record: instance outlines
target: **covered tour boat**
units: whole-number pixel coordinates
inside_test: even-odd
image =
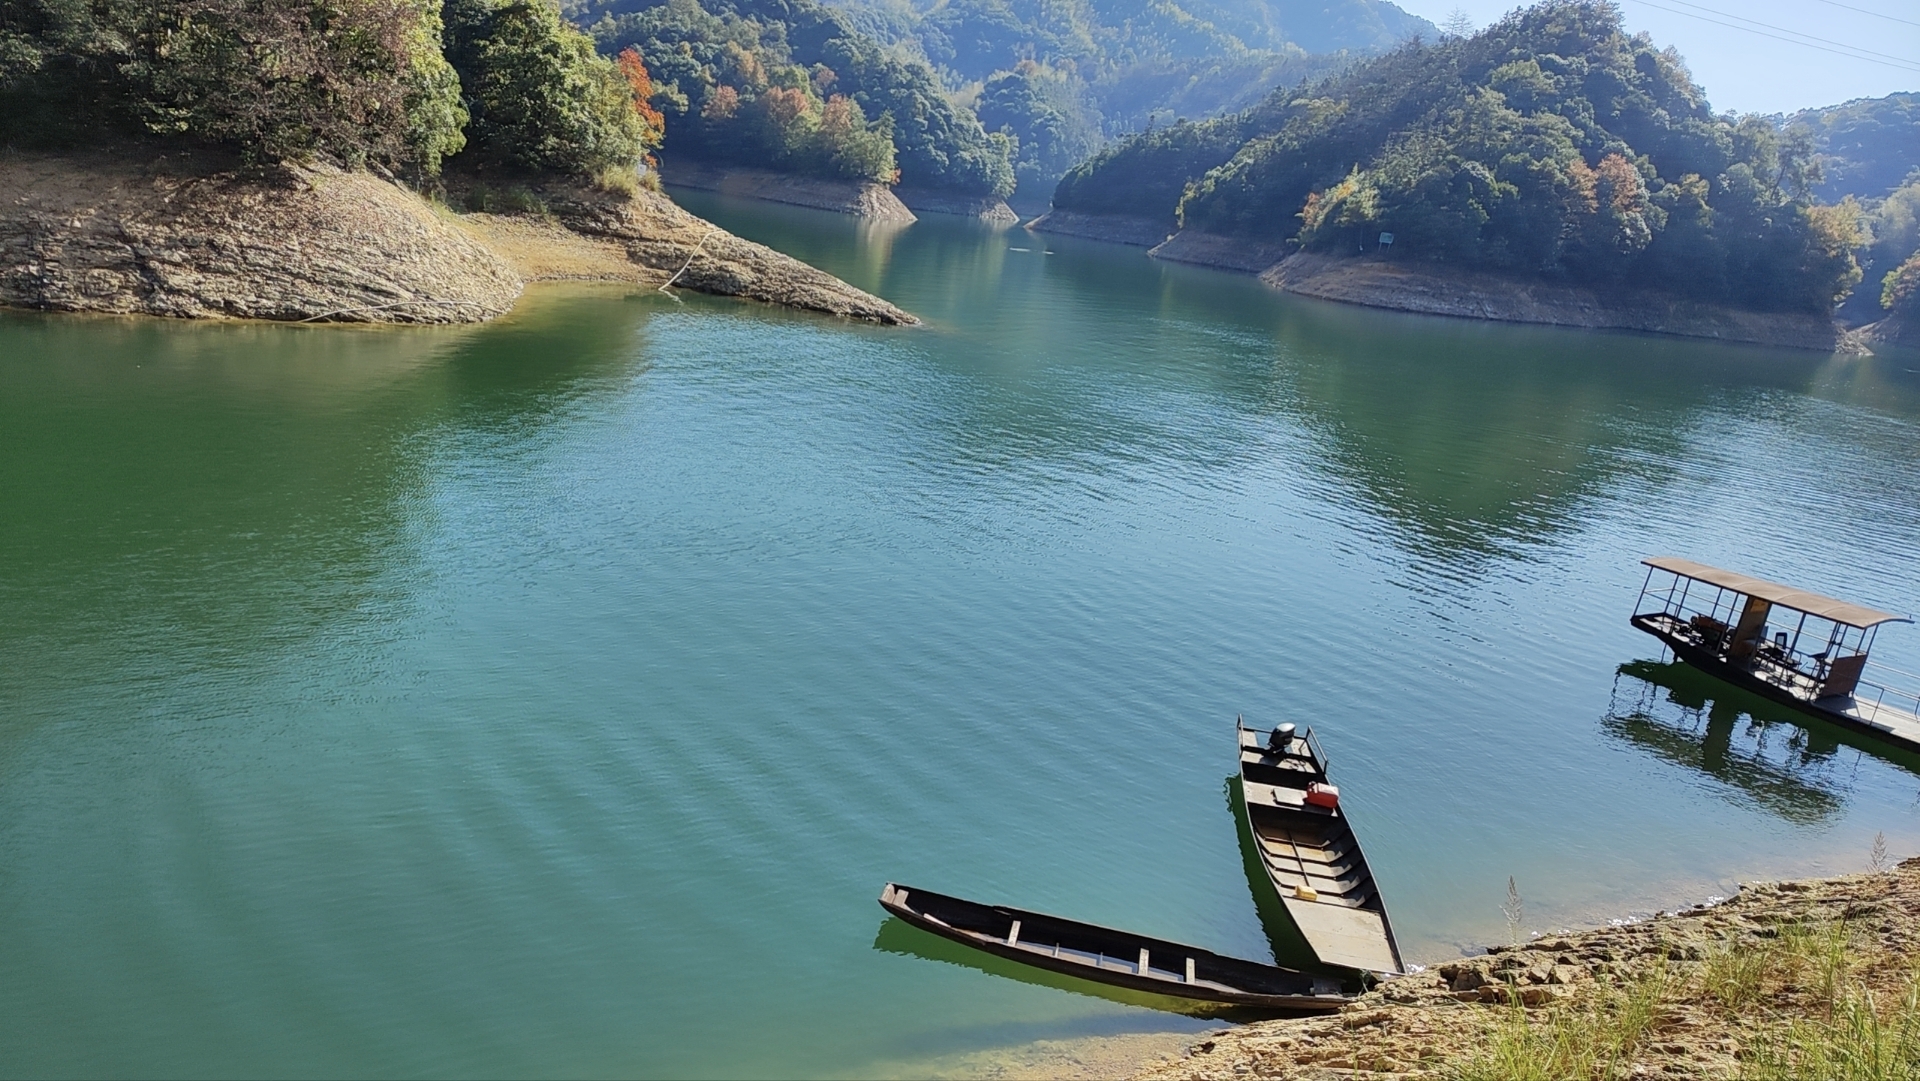
[[[1913,621],[1907,617],[1684,559],[1664,556],[1641,560],[1649,569],[1631,624],[1662,641],[1679,660],[1735,685],[1829,721],[1920,751],[1920,697],[1867,678],[1870,651],[1881,624]]]
[[[1287,915],[1321,965],[1365,973],[1398,974],[1404,967],[1382,897],[1348,818],[1340,807],[1338,790],[1329,782],[1326,758],[1312,732],[1297,733],[1294,725],[1284,724],[1268,733],[1237,722],[1241,797],[1260,862]]]

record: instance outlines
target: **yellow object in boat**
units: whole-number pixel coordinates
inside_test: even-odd
[[[1296,886],[1294,891],[1296,898],[1308,901],[1316,901],[1318,898],[1318,892],[1306,885],[1302,884]]]

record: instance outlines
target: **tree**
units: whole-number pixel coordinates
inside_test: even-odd
[[[457,93],[457,80],[442,54],[442,29],[437,5],[427,0],[64,0],[5,0],[0,5],[0,132],[54,142],[95,135],[98,124],[226,144],[257,163],[322,154],[352,164],[373,161],[436,172],[442,158],[462,148],[465,117]]]
[[[642,131],[640,142],[643,152],[658,148],[664,139],[665,121],[663,114],[650,103],[654,93],[650,75],[638,51],[629,47],[617,56],[616,63],[631,91],[634,109],[641,121]]]
[[[1474,21],[1464,9],[1455,7],[1440,25],[1442,38],[1464,38],[1472,36],[1476,28]]]
[[[849,24],[841,12],[807,0],[579,0],[572,9],[589,26],[603,52],[637,49],[654,78],[654,101],[664,114],[674,154],[711,161],[778,168],[818,175],[889,179],[898,171],[906,183],[970,194],[1005,194],[1013,189],[1012,140],[986,133],[971,110],[954,104],[927,65],[884,50]],[[845,97],[847,105],[833,110],[833,134],[822,134],[833,97]],[[892,148],[883,154],[869,135],[885,131]]]
[[[648,128],[636,106],[632,84],[615,64],[597,55],[592,40],[564,20],[554,0],[447,0],[447,56],[457,71],[471,119],[468,131],[472,154],[485,163],[583,176],[637,164],[645,150]]]

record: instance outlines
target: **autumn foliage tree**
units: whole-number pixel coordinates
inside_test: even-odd
[[[642,124],[641,145],[644,153],[659,148],[664,138],[665,128],[665,117],[652,103],[654,91],[650,75],[641,56],[636,49],[628,47],[616,56],[616,65],[626,80],[632,93],[633,107]]]

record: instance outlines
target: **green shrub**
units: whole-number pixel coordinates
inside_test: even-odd
[[[97,140],[103,127],[224,144],[261,163],[321,154],[352,164],[372,161],[436,172],[443,157],[460,149],[465,116],[457,95],[457,80],[442,54],[438,5],[426,0],[68,0],[0,0],[0,135],[11,141],[69,144]]]

